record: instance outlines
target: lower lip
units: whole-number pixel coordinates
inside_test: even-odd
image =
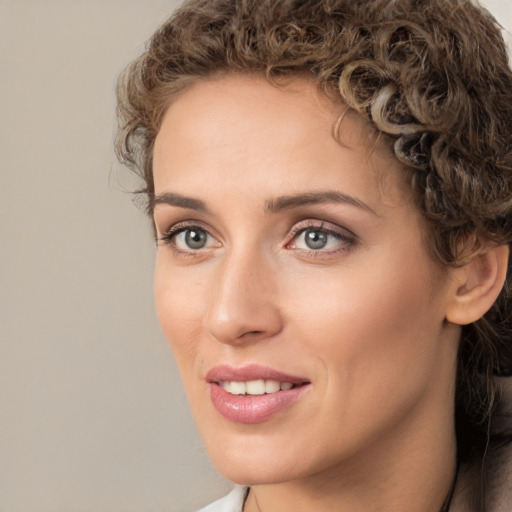
[[[309,385],[305,384],[288,390],[284,390],[273,393],[249,396],[247,395],[234,395],[228,392],[218,385],[214,383],[210,383],[211,398],[215,408],[223,417],[232,422],[250,424],[261,423],[269,419],[296,401],[309,389]]]

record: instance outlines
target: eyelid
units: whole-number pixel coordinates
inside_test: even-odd
[[[159,239],[167,237],[176,233],[181,230],[188,229],[196,227],[201,229],[211,234],[211,228],[203,222],[199,220],[195,219],[189,219],[181,221],[172,222],[168,227],[163,230],[158,229],[157,225],[157,235]],[[161,230],[163,232],[160,234]]]
[[[349,229],[324,220],[314,219],[309,219],[296,223],[291,229],[285,244],[285,248],[298,250],[303,253],[307,253],[316,256],[333,254],[342,251],[347,250],[358,241],[358,237]],[[339,240],[342,247],[331,249],[300,249],[292,246],[300,234],[309,229],[314,229],[324,232],[333,236]]]
[[[166,229],[162,235],[157,236],[157,246],[160,242],[164,245],[170,248],[174,252],[178,254],[197,256],[213,248],[212,247],[208,247],[197,249],[191,249],[187,250],[178,248],[174,242],[177,236],[184,231],[191,230],[195,228],[204,231],[212,240],[216,241],[215,247],[220,247],[219,238],[212,233],[212,229],[200,221],[191,219],[184,221],[176,222]]]
[[[309,219],[298,222],[294,225],[290,231],[289,237],[292,238],[302,231],[309,228],[315,228],[326,232],[330,232],[340,236],[341,237],[357,239],[357,235],[347,228],[338,225],[328,221],[317,219]]]

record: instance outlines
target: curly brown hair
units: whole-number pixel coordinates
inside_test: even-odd
[[[120,160],[141,175],[146,185],[140,191],[150,198],[154,193],[152,170],[152,148],[166,109],[191,83],[226,72],[263,74],[273,82],[299,75],[309,75],[322,91],[358,112],[388,139],[397,159],[407,166],[418,210],[426,221],[430,250],[439,263],[454,266],[463,264],[467,255],[483,243],[508,244],[512,241],[512,75],[499,25],[488,12],[470,0],[189,0],[152,36],[145,52],[125,69],[117,83],[119,127],[116,149]],[[510,275],[496,303],[482,319],[463,328],[457,377],[456,418],[459,457],[466,460],[481,456],[489,445],[488,422],[500,401],[492,375],[512,375],[512,289]]]

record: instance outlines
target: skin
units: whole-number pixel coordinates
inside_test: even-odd
[[[198,82],[185,91],[168,109],[154,146],[154,178],[157,197],[170,192],[196,201],[155,204],[154,219],[160,241],[156,257],[155,295],[158,318],[175,355],[193,413],[211,459],[220,472],[233,482],[252,486],[244,511],[439,511],[454,474],[456,448],[453,421],[454,380],[460,328],[445,320],[455,291],[450,272],[433,262],[424,244],[424,232],[404,181],[405,171],[380,142],[369,139],[370,131],[352,110],[344,116],[340,129],[341,144],[333,135],[333,126],[345,107],[331,103],[305,78],[279,88],[257,76],[232,75]],[[249,425],[227,421],[212,405],[206,373],[219,363],[237,367],[258,363],[310,381],[309,390],[296,402],[264,422]],[[269,212],[268,203],[276,198],[326,191],[341,193],[357,201],[345,202],[322,201]],[[304,234],[306,227],[326,234],[329,245],[316,251],[307,246]],[[207,237],[205,247],[197,249],[187,245],[185,235],[192,225]]]

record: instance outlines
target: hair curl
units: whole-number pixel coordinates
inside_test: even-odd
[[[150,196],[155,193],[152,174],[152,148],[166,109],[194,81],[228,72],[265,74],[271,81],[302,74],[310,75],[322,91],[336,91],[337,98],[358,112],[389,140],[397,159],[410,168],[410,179],[418,209],[428,225],[430,250],[445,265],[459,265],[483,243],[508,244],[512,243],[512,75],[499,25],[488,12],[470,0],[189,0],[152,36],[145,52],[124,70],[117,83],[119,127],[116,149],[120,160],[141,175],[146,185],[140,192]],[[510,275],[496,303],[482,319],[463,328],[459,359],[456,407],[459,457],[469,459],[483,454],[489,442],[487,422],[498,402],[492,375],[512,375],[512,289]]]

